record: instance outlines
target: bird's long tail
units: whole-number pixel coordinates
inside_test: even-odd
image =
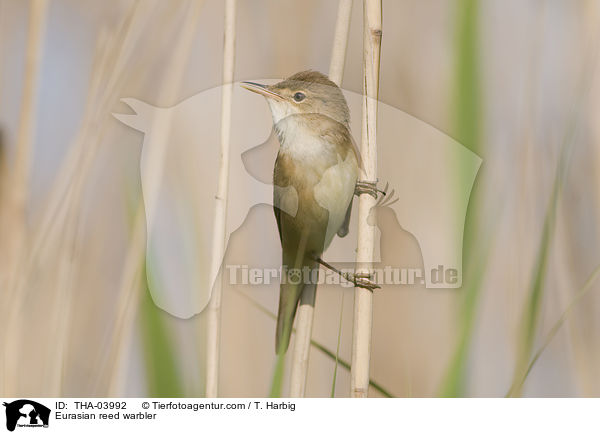
[[[297,267],[294,269],[287,269],[284,277],[282,274],[282,282],[280,286],[280,296],[276,335],[276,354],[280,354],[284,353],[288,350],[294,320],[298,304],[304,291],[308,291],[314,293],[313,289],[316,289],[318,274],[318,264],[311,260],[304,260],[301,267]],[[314,297],[306,297],[302,302],[314,304]]]

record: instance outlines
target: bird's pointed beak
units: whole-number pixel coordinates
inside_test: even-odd
[[[284,99],[282,96],[270,90],[268,86],[262,84],[251,82],[243,81],[245,82],[241,82],[241,86],[250,91],[257,93],[266,97],[282,100]]]

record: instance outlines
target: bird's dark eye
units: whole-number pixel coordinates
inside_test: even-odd
[[[300,92],[296,92],[293,96],[294,101],[299,102],[303,101],[306,97],[306,96],[304,93]]]

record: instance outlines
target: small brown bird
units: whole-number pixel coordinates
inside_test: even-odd
[[[265,97],[272,113],[274,128],[280,143],[280,147],[274,169],[274,211],[278,226],[283,253],[283,263],[276,337],[276,354],[284,353],[288,348],[294,318],[302,291],[307,287],[316,284],[319,263],[334,269],[321,260],[322,253],[327,249],[336,233],[343,238],[348,232],[353,196],[357,192],[373,193],[373,186],[368,183],[357,183],[359,172],[359,153],[352,139],[349,124],[349,110],[343,94],[339,87],[320,72],[304,71],[295,74],[287,79],[271,86],[243,81],[242,86]],[[360,282],[352,276],[351,280],[357,285],[372,288],[367,282]]]

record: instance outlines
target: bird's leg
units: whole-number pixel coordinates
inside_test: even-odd
[[[355,186],[355,190],[354,194],[358,196],[362,194],[368,194],[377,199],[379,193],[385,196],[387,194],[388,184],[387,184],[383,191],[377,188],[377,181],[372,181],[358,180]]]
[[[320,258],[314,258],[318,263],[329,269],[333,271],[342,277],[349,282],[353,283],[357,287],[359,287],[373,291],[373,290],[381,287],[370,280],[372,276],[370,273],[350,273],[342,272]]]

